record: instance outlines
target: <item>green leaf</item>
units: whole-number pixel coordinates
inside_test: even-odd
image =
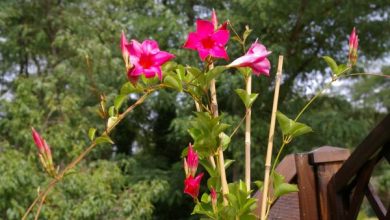
[[[177,63],[170,61],[168,62],[166,62],[162,67],[162,71],[165,73],[171,71],[178,66]]]
[[[262,182],[264,181],[256,181],[254,182],[258,189],[259,190],[263,190],[264,183]]]
[[[206,75],[207,84],[213,79],[214,79],[221,73],[225,70],[228,69],[224,66],[217,66],[215,67],[209,71]]]
[[[335,60],[332,58],[328,56],[323,56],[323,59],[326,61],[328,65],[331,69],[333,74],[337,75],[338,70],[338,66]]]
[[[88,136],[91,141],[93,141],[95,137],[96,131],[98,129],[94,128],[90,128],[88,132]]]
[[[109,136],[105,135],[101,135],[103,136],[98,137],[95,139],[95,143],[98,145],[99,144],[105,143],[109,143],[114,144],[114,143]]]
[[[115,106],[110,106],[109,111],[108,110],[109,114],[110,118],[111,117],[115,116],[115,111],[116,113],[115,108]]]
[[[252,72],[251,68],[247,67],[239,67],[237,68],[242,75],[246,78],[249,77]]]
[[[128,95],[132,93],[139,93],[143,92],[143,89],[141,85],[139,84],[138,83],[135,87],[132,83],[128,82],[122,85],[124,86],[121,87],[120,94],[123,95]]]
[[[346,72],[350,67],[348,67],[348,66],[344,64],[339,64],[337,70],[336,75],[339,76]]]
[[[167,75],[164,79],[164,83],[173,88],[174,89],[175,89],[181,92],[182,90],[182,85],[180,79],[176,76],[178,75],[170,74],[172,75]]]
[[[183,81],[187,82],[186,71],[184,66],[180,65],[178,65],[176,69],[176,72],[179,80],[182,81]]]
[[[201,197],[201,202],[205,203],[209,203],[211,201],[210,197],[207,193],[203,193]]]
[[[296,137],[307,133],[312,132],[312,129],[308,126],[302,123],[296,122],[289,118],[285,115],[282,113],[278,111],[276,116],[279,124],[281,128],[283,135],[286,136]]]
[[[221,143],[221,144],[223,151],[227,148],[231,140],[231,138],[223,132],[219,134],[220,139]]]
[[[277,198],[286,194],[299,191],[297,185],[295,184],[290,184],[285,182],[285,177],[275,172],[273,174],[273,178],[274,194]]]
[[[249,94],[248,94],[246,90],[240,89],[236,89],[235,91],[239,96],[243,102],[246,108],[250,108],[251,106],[258,96],[259,95],[255,93]]]
[[[224,163],[225,170],[229,168],[232,163],[233,165],[233,163],[235,160],[226,159],[225,161],[225,165]]]
[[[202,166],[204,167],[211,177],[217,176],[218,174],[217,170],[216,170],[210,165],[208,160],[204,159],[205,160],[201,160],[199,161]]]
[[[116,108],[119,112],[119,110],[122,105],[124,101],[128,96],[129,95],[119,95],[115,98],[114,103],[115,110]]]

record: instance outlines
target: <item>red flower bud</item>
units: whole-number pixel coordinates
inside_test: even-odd
[[[44,145],[44,141],[36,130],[32,127],[32,137],[33,135],[34,142],[37,147],[39,151],[39,152],[43,154],[45,151]]]
[[[211,200],[212,205],[214,210],[216,209],[217,201],[217,196],[216,192],[214,188],[211,188],[210,192]]]
[[[193,148],[192,144],[190,143],[188,148],[188,152],[187,156],[186,161],[185,160],[187,166],[188,172],[187,174],[186,172],[186,176],[190,175],[195,176],[197,170],[198,164],[198,155],[194,149]]]
[[[196,177],[194,179],[192,175],[191,175],[187,177],[184,181],[185,188],[184,189],[184,193],[188,194],[189,195],[195,199],[197,199],[199,193],[200,183],[203,176],[203,173],[201,173]]]
[[[350,66],[355,65],[357,61],[358,42],[358,35],[356,34],[356,30],[354,27],[351,34],[350,33],[349,42],[349,50],[348,61]]]

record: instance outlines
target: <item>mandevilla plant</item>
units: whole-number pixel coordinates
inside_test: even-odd
[[[271,65],[267,57],[272,53],[256,39],[246,51],[246,41],[251,31],[247,25],[242,36],[237,34],[229,22],[219,25],[214,9],[210,20],[197,19],[196,24],[196,31],[189,34],[183,48],[197,51],[204,66],[198,67],[178,64],[171,61],[176,56],[165,51],[161,51],[157,42],[149,39],[140,43],[134,39],[127,41],[123,31],[120,40],[120,44],[125,66],[126,73],[129,81],[122,86],[118,95],[113,101],[113,106],[107,107],[106,97],[102,95],[98,113],[106,120],[105,129],[101,131],[92,128],[87,132],[92,144],[69,164],[62,168],[55,169],[49,146],[43,138],[32,128],[33,139],[37,146],[39,159],[44,169],[52,179],[49,183],[39,194],[27,210],[23,218],[26,219],[35,206],[38,206],[35,216],[37,220],[47,195],[96,145],[107,142],[111,143],[110,134],[115,127],[131,112],[145,101],[150,94],[161,89],[172,89],[187,94],[193,99],[196,110],[191,121],[189,121],[190,127],[188,131],[193,140],[183,151],[185,179],[183,192],[193,198],[194,204],[193,214],[198,214],[207,219],[266,219],[272,204],[278,198],[288,193],[298,191],[297,185],[286,183],[283,176],[275,172],[276,166],[285,147],[295,138],[312,131],[310,127],[298,121],[304,112],[313,102],[320,95],[334,82],[340,78],[357,74],[350,74],[351,70],[357,61],[358,39],[355,28],[350,36],[348,60],[348,64],[338,64],[329,56],[324,57],[333,74],[328,84],[313,97],[302,109],[293,120],[277,110],[277,91],[274,100],[273,124],[277,120],[282,133],[282,144],[271,167],[271,154],[266,157],[265,181],[252,181],[250,175],[250,133],[251,107],[259,94],[251,93],[252,73],[256,76],[269,76]],[[237,70],[241,74],[245,82],[245,89],[235,89],[236,93],[241,99],[246,109],[245,116],[245,181],[229,182],[226,176],[226,171],[234,161],[224,158],[224,152],[228,147],[235,133],[227,134],[227,130],[231,125],[224,123],[223,116],[219,115],[216,87],[216,79],[225,72]],[[216,66],[215,61],[219,59],[228,60],[226,46],[230,38],[230,29],[234,34],[234,39],[239,43],[243,50],[243,55],[229,64]],[[263,193],[261,213],[254,213],[258,201],[252,195],[251,185],[255,184]],[[134,94],[138,97],[137,101],[122,112],[120,107],[129,96]],[[207,184],[208,191],[200,192],[201,184]],[[197,173],[200,164],[207,173],[201,172]],[[273,132],[271,128],[269,143],[273,142]],[[279,77],[281,73],[282,61],[279,65]],[[272,185],[273,193],[268,193]],[[279,89],[278,83],[274,91]],[[242,120],[237,126],[241,126]]]

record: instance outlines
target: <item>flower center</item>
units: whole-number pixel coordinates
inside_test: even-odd
[[[149,55],[141,55],[139,62],[139,63],[142,67],[146,69],[152,66],[153,66],[153,61],[151,56]]]
[[[202,45],[205,49],[209,49],[213,48],[214,44],[214,40],[212,39],[210,38],[212,37],[207,37],[201,40]]]

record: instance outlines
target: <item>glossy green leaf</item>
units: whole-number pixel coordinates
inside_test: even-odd
[[[225,170],[229,168],[232,163],[233,165],[233,163],[235,160],[226,159],[225,161],[225,165],[224,163]]]
[[[336,75],[337,75],[338,70],[338,66],[335,60],[332,58],[328,56],[323,56],[323,58],[331,69],[332,73]]]
[[[231,140],[231,138],[223,132],[219,134],[220,139],[222,148],[224,151],[227,148]]]
[[[243,102],[246,108],[250,108],[251,106],[258,96],[259,95],[255,93],[249,94],[248,94],[246,90],[240,89],[236,89],[235,91],[239,96]]]
[[[112,117],[116,115],[115,106],[110,106],[109,111],[108,112],[110,117]]]
[[[285,182],[285,177],[275,172],[273,174],[273,178],[274,194],[277,198],[286,194],[299,191],[297,185],[295,184],[290,184]]]
[[[206,83],[210,82],[213,78],[214,79],[225,70],[226,70],[226,67],[224,66],[216,66],[207,73],[206,74],[206,78],[207,82]]]
[[[282,131],[283,135],[286,136],[296,137],[307,133],[312,132],[312,129],[308,126],[302,123],[296,122],[289,118],[285,115],[282,113],[278,111],[276,117],[277,115],[277,119]]]
[[[95,143],[98,144],[107,143],[114,144],[114,143],[109,136],[105,135],[98,137],[95,139]]]
[[[115,98],[114,103],[115,109],[119,111],[119,110],[122,105],[124,101],[129,96],[127,95],[119,95]]]
[[[203,193],[203,195],[201,197],[201,202],[205,203],[209,203],[211,201],[210,197],[207,193]]]
[[[121,87],[120,94],[123,95],[128,95],[132,93],[139,93],[143,92],[143,89],[141,85],[139,84],[138,83],[135,87],[132,83],[128,82],[122,85],[124,86]]]
[[[88,132],[88,136],[91,141],[93,141],[94,140],[97,129],[95,128],[90,128]]]
[[[176,76],[178,75],[172,74],[168,75],[164,78],[164,83],[168,85],[170,87],[179,91],[182,91],[182,85],[180,79]]]
[[[262,182],[264,181],[254,181],[255,185],[257,186],[258,190],[263,190],[264,183]]]

